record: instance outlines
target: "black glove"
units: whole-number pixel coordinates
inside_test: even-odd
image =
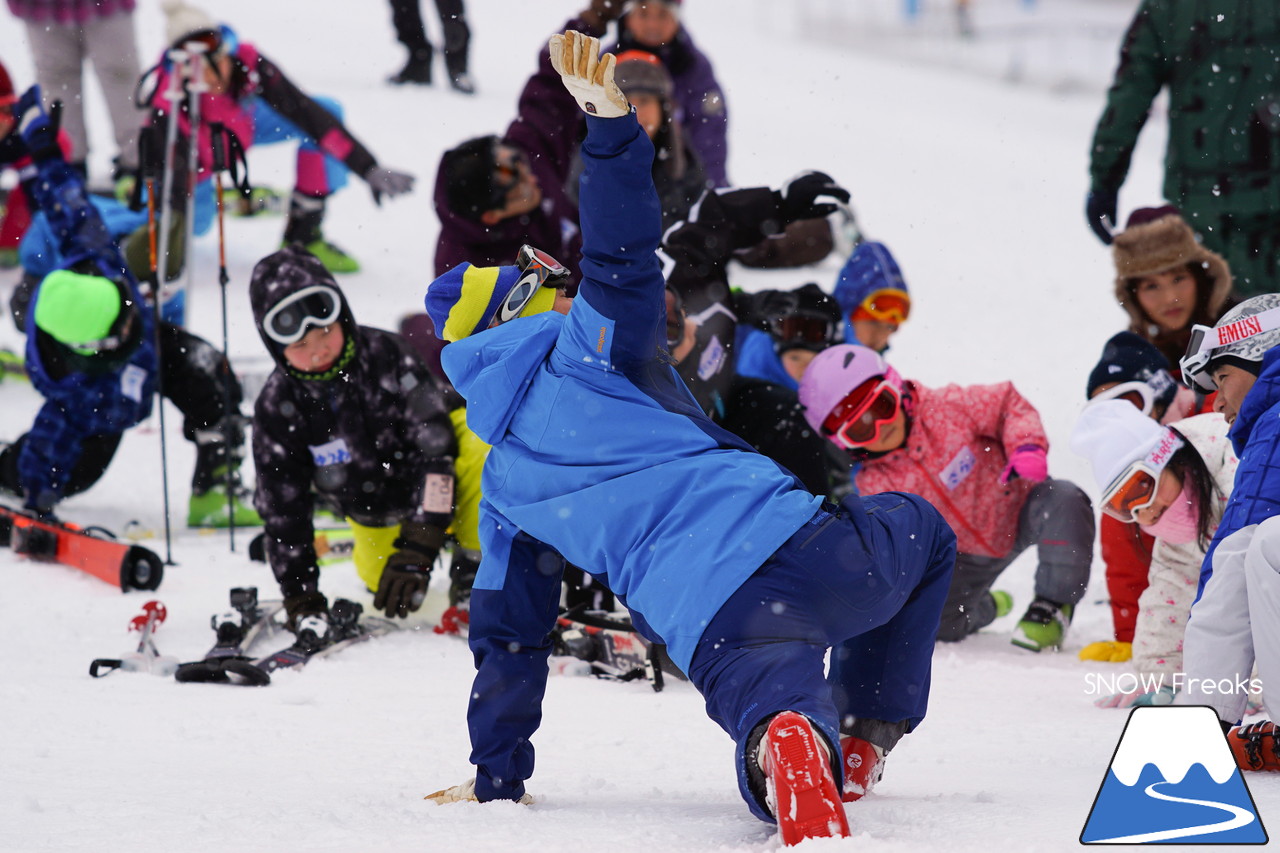
[[[392,169],[374,166],[364,177],[370,188],[376,204],[380,205],[384,195],[390,198],[411,192],[414,187],[415,179],[413,175]]]
[[[388,617],[404,617],[420,608],[428,588],[433,565],[444,540],[444,531],[434,525],[413,521],[406,521],[401,526],[400,536],[394,542],[395,552],[389,557],[374,597],[374,608],[385,612]]]
[[[805,219],[821,218],[837,211],[841,206],[835,202],[849,203],[850,193],[839,185],[827,174],[811,170],[797,174],[787,181],[778,191],[780,210],[787,223]]]
[[[1116,219],[1118,192],[1111,190],[1089,191],[1086,202],[1086,215],[1088,224],[1092,230],[1104,244],[1109,245],[1113,242],[1113,228],[1115,227]]]
[[[598,17],[601,26],[607,25],[611,21],[616,20],[622,13],[625,4],[624,0],[591,0],[587,11]]]
[[[62,158],[62,151],[58,144],[58,136],[63,106],[61,100],[55,100],[47,114],[42,112],[22,130],[22,137],[33,159],[38,162]]]
[[[284,606],[287,616],[286,627],[291,631],[295,630],[298,623],[308,615],[324,615],[327,620],[328,604],[326,597],[317,591],[311,591],[285,598]]]

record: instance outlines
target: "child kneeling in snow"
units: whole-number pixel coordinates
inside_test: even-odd
[[[1155,538],[1147,587],[1140,596],[1133,640],[1133,664],[1139,679],[1135,690],[1102,697],[1098,707],[1128,707],[1132,705],[1168,704],[1175,690],[1173,676],[1181,671],[1184,632],[1206,550],[1216,530],[1232,486],[1238,462],[1227,436],[1227,424],[1221,413],[1205,414],[1182,420],[1169,427],[1162,426],[1126,400],[1100,400],[1085,407],[1072,434],[1072,450],[1092,460],[1094,474],[1102,494],[1102,513],[1120,522],[1140,525],[1143,531]]]
[[[1036,544],[1039,558],[1034,599],[1017,626],[1012,643],[1033,651],[1060,648],[1075,605],[1081,600],[1089,579],[1095,526],[1089,498],[1071,482],[1048,478],[1047,438],[1036,410],[1008,383],[933,389],[903,378],[875,351],[858,345],[838,345],[819,354],[805,371],[799,395],[812,428],[862,461],[854,482],[860,495],[902,490],[919,494],[935,505],[958,535],[958,559],[938,635],[943,641],[958,641],[984,627],[1013,607],[1007,592],[990,590],[994,581],[1024,549]]]

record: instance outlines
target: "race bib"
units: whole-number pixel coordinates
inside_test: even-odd
[[[432,513],[449,513],[453,510],[454,479],[451,475],[443,474],[428,474],[425,480],[422,507],[425,512]]]
[[[350,462],[352,457],[344,439],[339,438],[318,446],[309,446],[316,466],[323,467]]]
[[[700,380],[707,381],[721,370],[725,362],[727,354],[726,350],[716,334],[712,336],[700,358],[697,374]]]
[[[939,474],[940,480],[949,490],[953,490],[963,482],[972,471],[976,464],[976,457],[968,446],[964,446]]]
[[[133,364],[128,364],[121,373],[121,391],[124,396],[136,402],[141,402],[143,395],[144,386],[147,375],[147,371]]]

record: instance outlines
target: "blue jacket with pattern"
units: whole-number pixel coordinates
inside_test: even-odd
[[[1280,347],[1275,347],[1265,354],[1258,379],[1245,397],[1237,417],[1228,434],[1240,462],[1235,476],[1234,485],[1222,518],[1202,564],[1197,598],[1201,595],[1213,571],[1212,565],[1213,555],[1219,543],[1237,531],[1280,514]]]
[[[68,351],[35,325],[35,305],[40,297],[38,288],[26,317],[26,368],[33,385],[46,399],[26,437],[17,464],[28,508],[47,510],[59,501],[80,456],[83,440],[89,436],[121,433],[149,416],[156,387],[157,361],[151,312],[98,210],[88,201],[82,177],[59,158],[40,163],[38,177],[28,185],[52,232],[63,268],[89,264],[101,275],[124,281],[139,311],[140,329],[136,344],[125,360],[98,362],[99,357],[66,359]]]

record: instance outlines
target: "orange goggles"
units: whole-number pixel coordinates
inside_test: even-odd
[[[1147,456],[1131,463],[1104,490],[1101,501],[1103,513],[1125,523],[1134,522],[1136,513],[1150,506],[1155,500],[1160,475],[1170,458],[1186,443],[1171,430],[1166,430],[1166,436]]]
[[[907,292],[896,288],[887,288],[873,292],[855,308],[852,317],[853,321],[867,320],[890,323],[898,326],[909,318],[911,306],[911,298]]]
[[[901,399],[898,390],[882,377],[874,377],[862,383],[849,394],[835,407],[822,424],[823,433],[844,449],[857,449],[876,442],[887,424],[894,420],[900,409]]]
[[[1109,486],[1102,499],[1102,512],[1122,522],[1129,523],[1135,521],[1135,513],[1151,505],[1155,499],[1159,472],[1151,470],[1144,462],[1136,462],[1131,465]]]

